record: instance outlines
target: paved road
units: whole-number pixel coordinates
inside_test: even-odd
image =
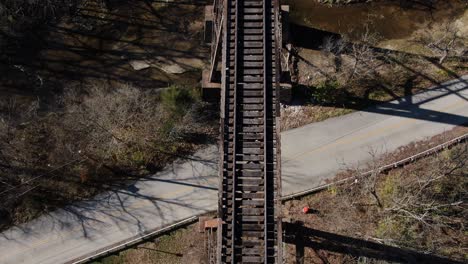
[[[282,138],[283,193],[296,192],[322,184],[339,170],[362,167],[372,160],[371,152],[378,156],[383,153],[392,151],[413,141],[421,140],[441,133],[459,124],[468,124],[468,75],[458,80],[447,82],[438,87],[411,97],[407,97],[367,109],[363,111],[331,119],[296,129],[284,132]]]
[[[189,159],[180,161],[153,177],[140,181],[126,189],[105,194],[52,213],[22,226],[13,228],[0,235],[0,264],[36,263],[64,263],[80,256],[143,232],[164,226],[187,217],[216,209],[217,203],[217,148],[213,146],[199,152]],[[423,139],[450,129],[454,126],[468,122],[468,75],[461,79],[452,81],[430,91],[351,114],[282,133],[283,193],[287,194],[297,192],[317,186],[333,176],[342,169],[361,165],[370,160],[369,150],[373,149],[377,153],[394,150],[413,141]]]

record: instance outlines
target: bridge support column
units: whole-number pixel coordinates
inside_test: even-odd
[[[207,101],[211,101],[215,102],[220,100],[220,87],[221,89],[220,77],[221,75],[218,69],[218,65],[220,44],[221,27],[218,14],[218,19],[215,13],[215,5],[209,5],[205,7],[204,39],[205,44],[211,46],[211,62],[210,69],[204,70],[202,74],[202,79],[201,83],[202,89],[202,96],[203,100]]]
[[[203,100],[211,102],[215,102],[220,100],[221,84],[222,83],[212,82],[210,80],[210,71],[205,69],[202,73],[202,79],[201,83],[202,89],[202,96]]]
[[[214,33],[214,19],[213,6],[211,5],[207,5],[209,6],[205,6],[205,12],[204,35],[204,43],[208,45],[212,44],[213,37]]]
[[[287,103],[291,102],[292,95],[291,76],[290,70],[289,69],[290,59],[289,53],[287,57],[281,56],[282,69],[280,85],[280,102]],[[289,5],[281,5],[281,29],[280,34],[281,34],[280,38],[282,42],[283,51],[289,52],[291,44],[290,43],[289,17],[290,7]]]

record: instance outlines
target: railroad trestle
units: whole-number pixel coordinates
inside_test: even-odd
[[[212,9],[211,67],[208,76],[209,82],[220,82],[221,100],[220,176],[218,214],[219,220],[216,258],[218,263],[281,263],[281,246],[282,234],[279,213],[281,189],[280,164],[279,99],[281,67],[280,56],[282,48],[279,0],[215,0]]]

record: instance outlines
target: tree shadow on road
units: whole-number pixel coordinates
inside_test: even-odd
[[[170,223],[180,218],[177,211],[191,211],[195,214],[205,213],[213,209],[202,205],[213,201],[206,195],[208,190],[212,195],[217,193],[217,163],[210,159],[204,159],[197,155],[193,155],[185,160],[179,160],[161,172],[151,176],[134,178],[133,184],[121,183],[110,184],[106,192],[91,199],[67,206],[64,210],[75,218],[80,223],[83,237],[87,237],[91,230],[100,230],[100,223],[109,228],[128,229],[134,229],[138,233],[144,233],[154,221],[147,221],[156,219],[162,223]],[[168,193],[159,193],[157,186],[164,184],[164,190],[175,190]],[[211,152],[201,151],[201,153],[212,156]],[[219,153],[216,149],[210,150]]]
[[[422,104],[431,102],[443,97],[454,95],[468,103],[468,78],[459,75],[454,71],[439,63],[437,58],[430,57],[376,47],[369,47],[378,61],[382,63],[399,67],[407,78],[400,84],[401,80],[390,82],[369,65],[370,70],[374,76],[364,79],[357,84],[361,89],[346,87],[340,89],[336,89],[331,92],[329,101],[317,103],[322,106],[356,110],[393,116],[397,116],[453,125],[464,125],[466,121],[466,116],[421,107]],[[339,54],[351,53],[350,46],[357,47],[361,44],[347,42],[341,35],[304,26],[292,24],[291,29],[295,34],[292,40],[296,47],[322,51],[327,42],[338,43],[342,49]],[[303,63],[319,75],[331,80],[335,78],[334,73],[329,72],[309,59],[303,57],[297,50],[293,49],[289,51],[298,61]],[[442,74],[455,80],[448,83],[442,83],[432,76],[415,68],[414,65],[410,65],[411,60],[436,68]],[[298,92],[298,99],[311,96],[306,94],[312,87],[296,84],[293,90]],[[428,89],[416,88],[416,83],[423,83],[434,86]],[[417,95],[427,91],[427,95]],[[376,98],[375,94],[382,94]],[[419,100],[415,101],[415,95]]]
[[[10,242],[22,243],[33,237],[47,237],[50,242],[58,241],[67,237],[82,238],[92,241],[102,238],[101,233],[112,232],[130,233],[132,235],[143,234],[158,226],[163,226],[191,215],[205,213],[213,210],[216,203],[217,183],[218,178],[217,169],[218,163],[210,157],[216,157],[218,152],[217,148],[211,148],[179,160],[159,173],[142,178],[130,177],[121,182],[109,183],[104,192],[92,198],[79,201],[52,212],[47,213],[33,221],[25,224],[15,226],[1,233],[0,237]],[[166,190],[174,190],[169,192],[159,193]],[[25,247],[29,244],[24,242]],[[157,187],[163,184],[162,188]]]

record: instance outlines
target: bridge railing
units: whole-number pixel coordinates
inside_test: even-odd
[[[210,76],[209,78],[211,82],[215,82],[215,78],[214,74],[217,69],[217,65],[219,58],[219,53],[222,39],[221,39],[224,17],[224,8],[226,5],[226,0],[214,0],[213,5],[213,20],[214,24],[213,29],[213,39],[211,43],[211,61]]]

